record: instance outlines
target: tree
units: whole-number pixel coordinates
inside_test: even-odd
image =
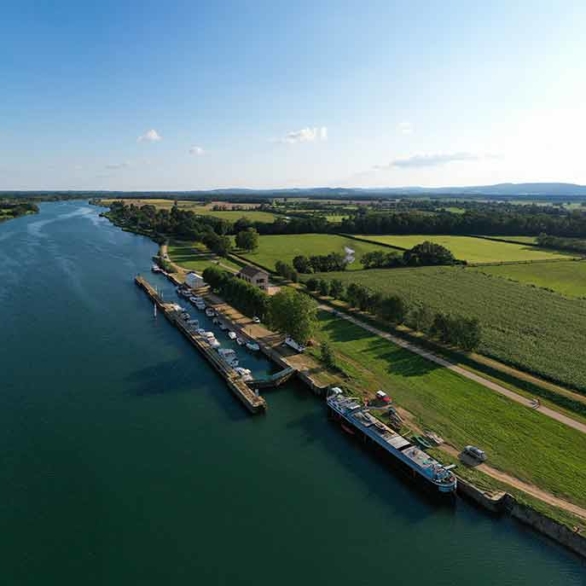
[[[391,295],[383,298],[378,305],[377,310],[376,308],[377,315],[386,321],[393,323],[401,323],[404,321],[406,313],[406,305],[403,299],[397,295]]]
[[[345,289],[344,285],[342,281],[338,279],[333,279],[330,283],[330,295],[336,299],[340,299],[343,297]]]
[[[224,235],[222,236],[218,236],[211,249],[212,251],[221,256],[226,256],[232,250],[233,246],[231,238],[228,236]]]
[[[318,279],[314,278],[310,278],[305,282],[306,286],[309,291],[316,291],[318,288],[319,283]]]
[[[404,256],[405,263],[411,265],[429,266],[430,265],[454,265],[456,261],[451,251],[439,244],[428,241],[425,241],[420,244],[416,245],[412,249],[405,251]]]
[[[294,282],[298,282],[298,274],[296,270],[290,265],[280,260],[275,262],[275,269],[277,273],[281,276]]]
[[[236,246],[243,250],[250,251],[255,250],[258,246],[259,236],[257,231],[253,228],[248,228],[248,229],[238,232],[236,236]]]
[[[323,279],[319,281],[318,289],[321,296],[328,296],[330,293],[330,283],[326,280]]]
[[[297,342],[301,344],[306,344],[311,337],[316,327],[317,321],[317,303],[307,295],[298,292],[290,288],[283,288],[280,292],[270,298],[269,315],[269,319],[272,327],[281,332],[289,335]]]
[[[300,273],[309,273],[313,272],[309,260],[306,256],[302,255],[298,255],[293,258],[293,265],[296,270]]]
[[[411,309],[407,317],[407,322],[410,327],[420,332],[429,333],[432,328],[434,320],[434,315],[428,306],[421,305],[417,305]]]

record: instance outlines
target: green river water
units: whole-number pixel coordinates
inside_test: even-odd
[[[429,584],[434,585],[585,585],[586,563],[557,545],[507,518],[496,519],[460,500],[451,508],[433,503],[328,422],[323,404],[300,385],[292,384],[266,394],[270,410],[266,416],[250,416],[196,351],[161,317],[155,319],[146,295],[133,284],[132,277],[140,271],[172,297],[171,285],[148,271],[157,246],[146,238],[123,232],[98,216],[100,210],[81,202],[43,203],[40,214],[0,224],[0,532],[0,585],[59,585],[301,585]],[[245,358],[247,365],[259,371],[268,368],[261,359]]]

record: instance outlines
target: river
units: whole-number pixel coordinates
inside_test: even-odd
[[[154,280],[149,270],[156,245],[144,237],[123,232],[98,216],[100,210],[81,202],[42,203],[40,214],[0,224],[0,349],[2,380],[0,395],[0,577],[3,585],[116,586],[142,584],[265,585],[334,584],[338,586],[374,584],[493,585],[585,585],[586,564],[574,555],[509,519],[495,519],[461,500],[453,507],[438,506],[417,492],[328,421],[322,403],[301,386],[293,383],[265,394],[269,407],[267,416],[250,416],[193,348],[160,316],[155,320],[150,302],[131,280],[139,271]]]

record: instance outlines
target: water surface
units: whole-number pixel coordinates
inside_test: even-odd
[[[0,392],[0,577],[6,586],[180,584],[228,585],[371,584],[495,585],[584,585],[586,564],[572,554],[508,519],[494,519],[460,500],[454,508],[439,507],[421,496],[327,421],[322,403],[294,383],[268,394],[268,416],[250,417],[191,346],[161,317],[155,320],[147,297],[131,281],[136,273],[148,274],[155,245],[145,238],[125,233],[98,217],[99,210],[81,202],[42,204],[40,214],[0,224],[0,350],[2,377]]]

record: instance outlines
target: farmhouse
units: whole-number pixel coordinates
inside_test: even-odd
[[[267,272],[255,267],[247,265],[242,268],[238,273],[238,277],[264,290],[268,289],[269,280],[269,276]]]

